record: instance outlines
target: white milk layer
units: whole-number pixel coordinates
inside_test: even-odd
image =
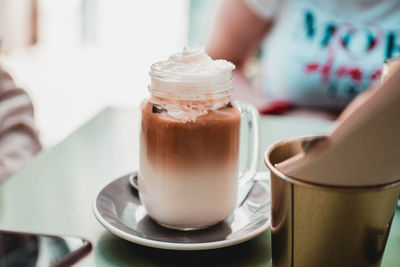
[[[139,192],[141,201],[144,205],[147,211],[148,215],[159,223],[164,225],[182,229],[198,229],[213,225],[227,218],[234,210],[236,204],[237,188],[237,175],[238,171],[237,162],[232,162],[231,166],[226,166],[216,169],[207,168],[206,166],[201,166],[197,169],[183,170],[165,169],[155,168],[146,158],[143,145],[142,150],[140,163]]]

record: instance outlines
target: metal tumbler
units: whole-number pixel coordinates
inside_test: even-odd
[[[289,266],[301,267],[306,266],[379,266],[381,262],[394,214],[398,197],[400,193],[400,180],[387,185],[367,187],[337,187],[308,183],[285,175],[273,166],[302,151],[303,142],[311,136],[303,137],[281,140],[269,147],[265,154],[265,161],[271,172],[271,207],[272,267]]]

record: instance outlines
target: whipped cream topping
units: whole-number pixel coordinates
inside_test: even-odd
[[[151,83],[149,87],[149,91],[157,96],[163,97],[164,96],[174,99],[191,100],[200,100],[218,98],[224,95],[229,95],[232,87],[232,71],[235,67],[233,64],[225,60],[214,60],[209,57],[202,46],[198,46],[190,48],[184,48],[182,52],[176,53],[170,56],[168,60],[159,62],[152,65],[150,72],[151,79]]]
[[[184,48],[183,51],[171,55],[168,60],[159,62],[152,65],[149,73],[151,78],[151,82],[149,88],[151,95],[150,101],[163,109],[167,110],[170,116],[183,121],[194,121],[198,117],[207,114],[209,110],[221,108],[230,102],[230,98],[232,87],[232,71],[235,67],[233,64],[225,60],[213,60],[205,51],[204,47],[200,46],[190,48]]]

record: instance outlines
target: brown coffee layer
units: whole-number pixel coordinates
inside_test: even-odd
[[[231,104],[217,110],[211,110],[205,115],[199,117],[193,121],[188,121],[184,122],[168,115],[165,110],[160,110],[151,103],[147,102],[142,107],[141,136],[141,156],[144,156],[154,168],[161,168],[167,170],[173,168],[183,169],[192,168],[204,168],[217,166],[219,164],[231,164],[238,161],[239,151],[239,146],[240,124],[241,117],[237,108]]]

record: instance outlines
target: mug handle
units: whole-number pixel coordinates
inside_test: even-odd
[[[252,105],[248,103],[240,101],[235,101],[234,104],[239,110],[242,116],[242,119],[245,118],[247,122],[247,125],[249,130],[247,146],[248,148],[246,163],[245,169],[239,171],[239,187],[243,186],[253,180],[258,169],[259,145],[259,114],[256,108]]]

